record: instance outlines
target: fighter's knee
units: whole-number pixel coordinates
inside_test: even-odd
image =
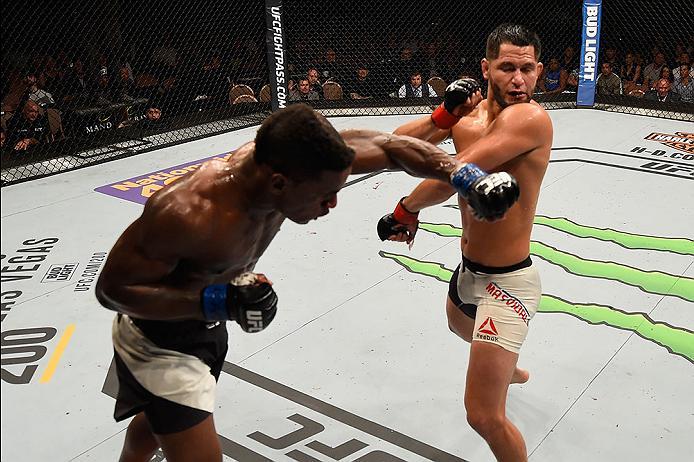
[[[504,415],[496,415],[478,407],[471,407],[467,409],[467,421],[472,428],[485,439],[496,431],[502,428],[505,420]]]

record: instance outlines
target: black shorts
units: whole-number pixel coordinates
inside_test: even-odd
[[[503,274],[512,272],[532,265],[532,261],[529,255],[525,260],[513,265],[505,267],[490,267],[473,262],[463,256],[461,262],[456,268],[450,279],[448,295],[449,299],[464,313],[469,317],[475,319],[478,305],[466,303],[462,301],[458,292],[458,282],[460,270],[462,264],[463,270],[467,269],[475,273],[494,274]]]
[[[114,356],[119,385],[114,414],[115,421],[121,421],[143,411],[154,434],[168,434],[182,431],[197,425],[210,415],[213,409],[216,384],[223,366],[228,346],[226,323],[211,324],[197,321],[169,322],[135,320],[123,315],[117,315],[113,328]]]

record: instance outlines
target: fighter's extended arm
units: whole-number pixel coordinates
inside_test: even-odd
[[[355,151],[355,158],[352,165],[352,174],[373,172],[384,169],[400,169],[416,177],[432,178],[449,183],[451,174],[459,167],[459,163],[451,156],[439,148],[425,141],[416,138],[363,129],[342,130],[341,134],[347,145]]]
[[[356,152],[353,173],[360,173],[389,168],[400,168],[415,176],[421,176],[449,183],[466,199],[479,218],[484,219],[499,219],[518,198],[518,189],[515,180],[508,174],[504,172],[488,174],[472,163],[456,161],[443,151],[430,143],[410,137],[387,134],[366,130],[353,130],[341,133],[346,141]]]

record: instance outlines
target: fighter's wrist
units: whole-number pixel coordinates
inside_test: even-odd
[[[465,196],[476,181],[488,174],[478,166],[472,163],[461,163],[457,169],[453,171],[450,177],[450,182],[459,192]]]
[[[204,287],[201,294],[201,304],[204,320],[215,321],[230,320],[230,315],[227,301],[229,284],[214,284]]]
[[[449,129],[458,123],[461,117],[453,114],[446,109],[443,103],[435,109],[431,115],[431,121],[437,128],[442,129]]]
[[[401,199],[398,203],[393,213],[393,216],[397,222],[404,224],[412,224],[417,223],[418,219],[418,211],[413,211],[404,203],[407,198],[407,196]]]

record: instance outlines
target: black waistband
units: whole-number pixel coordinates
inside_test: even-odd
[[[532,265],[532,261],[530,256],[518,263],[509,266],[501,267],[492,267],[483,265],[472,261],[468,259],[463,255],[462,259],[463,263],[463,268],[477,273],[496,274],[502,274],[512,272]]]
[[[166,348],[172,344],[184,344],[193,341],[201,341],[208,337],[216,335],[214,328],[223,323],[212,323],[208,321],[190,320],[174,321],[146,320],[130,317],[132,321],[143,333],[147,338],[162,348]]]

